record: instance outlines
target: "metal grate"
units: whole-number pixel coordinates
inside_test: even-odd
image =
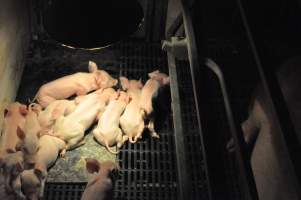
[[[81,196],[85,188],[86,184],[84,183],[76,183],[78,184],[70,183],[47,183],[45,188],[44,195],[45,196],[44,199],[47,200],[80,200],[81,198]]]
[[[121,177],[115,182],[114,195],[114,199],[141,200],[158,200],[177,199],[177,181],[176,160],[172,122],[172,116],[170,110],[170,106],[166,108],[166,103],[158,102],[157,105],[156,124],[160,139],[153,139],[148,136],[147,132],[143,134],[143,139],[134,144],[126,143],[118,156],[121,168]],[[121,43],[113,47],[116,51],[120,51],[119,67],[119,74],[114,71],[113,76],[117,77],[118,75],[137,79],[141,78],[145,82],[147,79],[147,73],[158,69],[166,73],[168,70],[166,56],[161,51],[160,44],[151,44],[136,42],[131,42],[127,43]],[[45,199],[53,200],[68,199],[80,199],[82,193],[85,187],[85,183],[61,183],[57,184],[47,183],[45,190]],[[168,101],[169,91],[162,93]]]
[[[159,105],[158,107],[160,115],[156,120],[158,127],[160,139],[153,139],[148,137],[146,132],[144,135],[144,139],[134,144],[127,143],[124,147],[119,155],[120,164],[122,169],[122,177],[116,182],[115,191],[115,199],[152,199],[156,200],[163,199],[177,199],[177,185],[176,160],[172,126],[172,117],[168,111]],[[130,78],[140,79],[141,77],[144,82],[147,80],[147,73],[158,69],[165,72],[168,70],[166,62],[166,57],[161,52],[159,44],[151,44],[129,43],[122,46],[121,51],[122,56],[121,61],[120,74]]]

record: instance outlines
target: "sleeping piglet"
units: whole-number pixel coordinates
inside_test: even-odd
[[[69,114],[74,110],[76,106],[74,101],[70,100],[58,100],[51,102],[45,109],[39,113],[38,118],[41,128],[41,135],[47,133],[54,124],[56,120],[57,119],[61,116],[65,116]]]
[[[2,164],[2,160],[6,154],[7,150],[11,151],[15,151],[16,144],[20,141],[17,135],[17,128],[18,126],[22,128],[24,127],[25,121],[25,117],[28,111],[27,110],[27,106],[21,104],[17,102],[14,102],[7,107],[9,108],[4,109],[4,122],[3,131],[1,135],[1,140],[0,161],[0,168]]]
[[[93,131],[94,138],[102,145],[106,147],[111,153],[116,154],[120,151],[112,151],[109,147],[117,143],[117,148],[120,148],[123,144],[128,138],[125,134],[124,137],[121,130],[119,127],[120,116],[121,116],[130,100],[130,98],[128,94],[122,91],[121,91],[113,97],[112,98],[109,103],[104,112],[100,118],[97,126]]]
[[[47,169],[52,166],[55,162],[58,156],[60,151],[65,147],[65,142],[59,138],[48,135],[42,135],[39,141],[38,148],[39,149],[36,156],[33,169],[25,170],[20,174],[21,186],[23,193],[28,199],[33,200],[41,198],[43,195],[45,185],[47,176]]]
[[[84,144],[84,134],[87,129],[91,126],[96,119],[98,114],[105,108],[106,104],[112,94],[113,95],[115,92],[115,90],[111,88],[107,88],[98,93],[89,94],[88,97],[83,99],[76,108],[73,112],[66,116],[62,116],[56,120],[56,122],[53,127],[53,131],[52,135],[60,138],[66,142],[66,146],[62,152],[60,156],[64,156],[66,150],[73,149],[83,144]]]
[[[84,192],[81,198],[81,200],[101,200],[110,199],[110,198],[112,194],[114,178],[118,175],[119,167],[114,163],[110,161],[107,161],[100,163],[96,160],[87,158],[86,161],[86,167],[88,172],[91,173],[98,173],[88,182]]]
[[[157,97],[160,88],[165,85],[168,85],[170,81],[168,76],[166,74],[162,73],[158,70],[155,71],[148,74],[150,78],[145,84],[143,88],[142,87],[142,91],[140,99],[140,107],[144,113],[144,119],[146,118],[150,118],[150,116],[153,112],[153,99]],[[155,132],[154,127],[154,120],[151,118],[149,121],[148,125],[147,125],[149,130],[152,137],[159,138],[159,135]]]
[[[144,120],[143,115],[144,117],[144,113],[142,112],[141,111],[139,103],[140,103],[141,90],[143,86],[143,85],[139,79],[139,81],[135,80],[129,80],[125,77],[120,77],[121,87],[122,85],[123,90],[126,90],[128,94],[131,98],[131,100],[127,106],[126,107],[124,112],[120,118],[120,125],[123,131],[128,137],[130,142],[134,143],[140,138],[145,127]]]
[[[28,110],[28,114],[26,115],[24,129],[19,126],[17,128],[17,136],[18,136],[20,140],[16,147],[17,150],[21,150],[24,154],[25,165],[26,164],[30,165],[34,162],[35,156],[38,150],[39,134],[41,130],[40,124],[39,123],[37,113],[31,108],[35,105],[34,104],[30,104]]]
[[[68,75],[50,82],[45,84],[41,86],[36,95],[33,101],[37,98],[38,103],[44,108],[52,102],[56,100],[65,99],[75,94],[78,95],[84,95],[91,91],[96,90],[102,88],[107,88],[115,86],[119,82],[110,76],[107,72],[103,70],[99,70],[95,62],[89,61],[89,73],[81,72],[76,73],[71,75]]]

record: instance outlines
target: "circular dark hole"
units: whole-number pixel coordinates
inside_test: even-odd
[[[127,37],[138,29],[143,20],[144,14],[141,5],[135,0],[106,0],[108,1],[100,0],[54,0],[46,6],[43,15],[43,20],[44,26],[49,35],[55,40],[65,45],[77,48],[97,48],[106,46],[123,39]]]

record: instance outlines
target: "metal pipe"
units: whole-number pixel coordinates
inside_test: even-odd
[[[230,129],[234,141],[236,157],[237,158],[241,176],[242,179],[244,184],[245,193],[248,199],[254,199],[252,200],[258,199],[258,196],[254,179],[249,159],[248,159],[246,146],[243,137],[241,129],[235,124],[235,121],[233,115],[227,90],[223,74],[220,68],[213,60],[209,59],[207,59],[205,63],[208,68],[215,73],[218,78],[220,84],[223,97],[224,101],[225,109]]]

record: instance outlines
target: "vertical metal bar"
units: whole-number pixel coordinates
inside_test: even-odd
[[[182,200],[187,199],[191,199],[190,196],[191,192],[190,191],[190,180],[192,180],[188,178],[188,170],[186,165],[185,154],[185,150],[183,130],[181,111],[180,102],[179,89],[178,84],[176,67],[175,60],[174,56],[169,52],[167,53],[168,57],[169,75],[170,79],[172,104],[173,118],[174,130],[175,146],[177,158],[178,178],[179,190],[178,188],[179,194],[179,199]]]
[[[214,62],[212,60],[208,59],[206,62],[207,67],[213,71],[216,75],[218,77],[221,88],[222,93],[224,100],[225,108],[228,121],[231,133],[234,140],[235,146],[235,151],[238,162],[239,167],[242,180],[243,180],[246,197],[249,199],[258,199],[258,197],[252,171],[249,160],[247,155],[247,151],[244,144],[245,143],[243,138],[241,129],[236,125],[234,119],[230,103],[226,86],[224,79],[223,74],[218,65]]]
[[[200,79],[196,79],[196,75],[201,74],[201,71],[197,56],[197,52],[196,43],[195,39],[194,32],[192,25],[191,17],[187,8],[184,0],[181,0],[182,11],[184,24],[185,31],[186,35],[187,45],[188,57],[190,65],[190,69],[192,81],[194,97],[196,103],[197,119],[198,123],[199,131],[202,147],[201,146],[202,150],[203,157],[205,161],[204,167],[205,169],[206,179],[208,183],[209,199],[212,199],[212,195],[211,184],[208,169],[207,158],[203,135],[202,132],[200,114],[200,107],[199,109],[200,101],[200,93],[199,88],[200,90],[201,81]]]
[[[251,47],[260,76],[265,91],[272,106],[272,113],[276,119],[276,124],[279,124],[281,134],[279,135],[279,139],[284,142],[287,156],[289,158],[287,163],[291,170],[295,183],[299,198],[301,199],[300,189],[301,175],[301,162],[300,158],[301,152],[301,147],[295,130],[291,120],[290,119],[290,115],[286,106],[281,90],[277,81],[276,77],[272,75],[268,76],[268,71],[265,69],[263,67],[256,48],[255,43],[250,30],[247,19],[241,0],[237,0],[237,3],[246,33]]]

